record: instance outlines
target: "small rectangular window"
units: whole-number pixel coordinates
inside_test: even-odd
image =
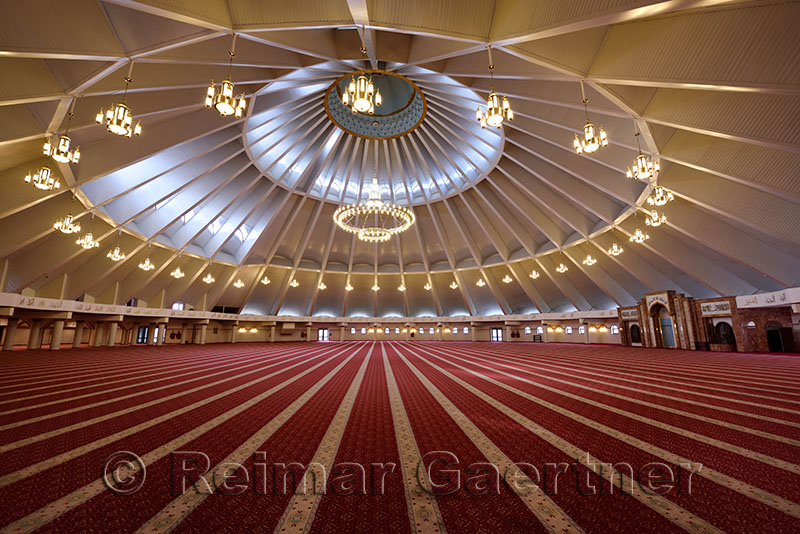
[[[387,326],[384,331],[384,333],[388,335],[390,332],[390,330]]]
[[[175,310],[184,310],[185,308],[185,304],[182,302],[174,302],[172,305],[172,309]]]
[[[542,326],[538,326],[537,329],[537,333],[538,335],[542,335],[544,332],[544,327]]]
[[[585,334],[585,325],[580,325],[579,328],[579,334]]]
[[[455,335],[458,334],[458,327],[453,327],[452,329],[452,333]]]
[[[429,334],[433,335],[434,333],[435,335],[435,329],[434,327],[430,327],[429,330]]]
[[[400,329],[401,328],[397,327],[395,329],[395,334],[400,334]]]
[[[466,334],[470,333],[469,332],[469,327],[466,327],[466,325],[463,329],[463,333]]]
[[[572,326],[566,326],[565,329],[565,333],[571,335],[573,331]]]
[[[612,324],[611,327],[611,334],[614,335],[618,335],[619,333],[619,329],[618,325],[614,324]]]
[[[350,333],[351,335],[355,335],[356,333],[356,329],[355,327],[351,327],[350,329]]]
[[[361,333],[362,335],[366,334],[366,328],[364,327],[361,328]]]
[[[527,334],[531,334],[532,332],[532,330],[530,326],[526,326],[524,329],[524,333]]]

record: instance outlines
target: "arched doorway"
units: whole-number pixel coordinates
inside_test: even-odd
[[[661,348],[671,348],[676,346],[674,326],[672,318],[667,309],[664,305],[657,303],[651,307],[650,312],[655,335],[655,346]]]
[[[631,343],[636,344],[641,344],[641,330],[638,324],[635,323],[630,326],[630,339]]]
[[[781,331],[781,327],[780,323],[774,322],[770,322],[766,324],[766,330],[768,349],[769,352],[786,352],[787,350],[784,344],[784,340]]]

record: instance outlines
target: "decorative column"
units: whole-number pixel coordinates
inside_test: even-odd
[[[236,341],[237,327],[239,326],[236,324],[232,324],[231,335],[230,343],[234,344]]]
[[[548,335],[547,337],[548,331],[548,325],[544,323],[542,323],[542,341],[545,343],[549,342],[548,341]]]
[[[272,342],[274,342],[275,338],[275,327],[274,325],[270,327],[269,341]]]
[[[153,346],[155,343],[156,333],[156,329],[158,325],[155,323],[150,323],[149,327],[150,327],[147,338],[147,345]]]
[[[475,342],[477,337],[477,329],[475,325],[471,325],[470,327],[471,337],[471,341]]]
[[[306,328],[306,341],[311,341],[311,328],[312,327],[308,326]]]
[[[79,320],[78,320],[75,327],[73,339],[73,348],[81,348],[84,326],[84,322]]]
[[[591,344],[590,335],[588,325],[581,325],[584,327],[585,335],[585,341],[583,341],[587,344]],[[620,324],[622,324],[621,321]]]
[[[18,322],[16,318],[11,317],[8,319],[8,323],[5,329],[5,337],[3,343],[2,350],[8,351],[13,350],[13,346],[16,334]]]
[[[156,337],[156,346],[162,346],[165,338],[166,329],[167,323],[161,323],[156,326],[158,327]]]
[[[188,330],[188,325],[185,323],[182,324],[181,337],[181,343],[184,344],[187,342]]]
[[[130,345],[132,346],[136,346],[138,341],[138,334],[140,326],[140,322],[134,322],[132,326],[131,331]]]
[[[101,338],[102,340],[101,332],[103,329],[103,323],[99,321],[96,322],[92,337],[90,341],[91,347],[97,347],[101,345]]]
[[[64,319],[59,319],[54,321],[50,345],[50,350],[55,351],[60,350],[60,347],[63,335],[64,323]]]
[[[206,342],[207,324],[203,324],[201,325],[199,345],[204,345]]]
[[[116,338],[118,326],[117,322],[109,323],[108,329],[107,346],[111,347],[115,346],[116,342]]]
[[[33,319],[29,333],[27,347],[29,349],[37,349],[41,347],[41,319]]]

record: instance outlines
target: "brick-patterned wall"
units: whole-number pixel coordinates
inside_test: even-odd
[[[783,327],[792,328],[792,311],[790,307],[776,307],[774,308],[743,308],[737,309],[733,317],[734,328],[737,338],[737,342],[741,339],[737,349],[741,352],[768,352],[768,345],[766,331],[766,323],[777,322]],[[747,328],[747,323],[751,321],[755,322],[756,328]]]

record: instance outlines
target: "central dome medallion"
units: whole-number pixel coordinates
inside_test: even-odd
[[[284,189],[336,204],[356,204],[367,199],[375,177],[382,198],[394,205],[419,205],[448,198],[474,186],[495,167],[502,153],[505,140],[503,130],[482,129],[474,119],[474,109],[486,102],[476,92],[451,77],[415,66],[388,63],[380,70],[362,70],[359,62],[332,61],[300,69],[275,80],[255,97],[252,112],[245,125],[244,140],[248,155],[263,175]],[[371,78],[376,95],[380,91],[381,103],[375,106],[372,114],[354,113],[342,100],[352,79],[363,75]]]

